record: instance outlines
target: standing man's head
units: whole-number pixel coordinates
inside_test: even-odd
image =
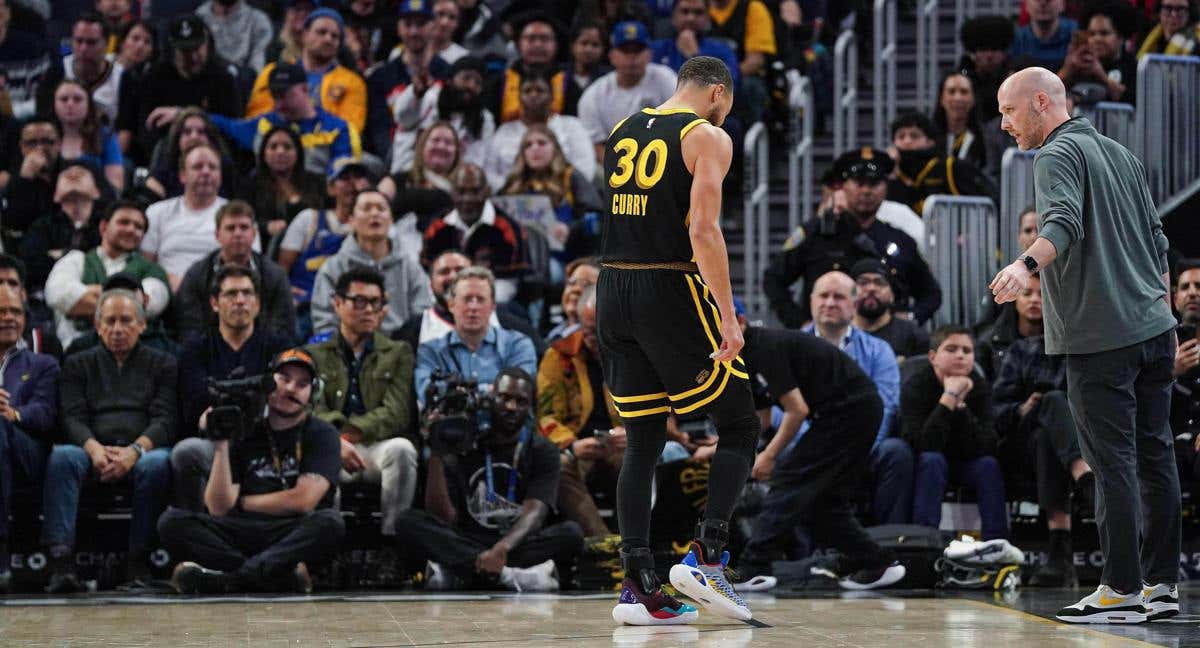
[[[385,196],[376,189],[365,189],[356,195],[353,204],[351,225],[356,239],[360,245],[379,242],[387,239],[392,220],[392,216],[389,202]]]
[[[397,33],[403,45],[406,52],[419,57],[424,54],[429,44],[429,33],[428,28],[432,17],[428,0],[402,0],[398,9]]]
[[[26,316],[23,295],[22,291],[6,286],[0,286],[0,354],[6,353],[16,345],[22,338],[24,333]]]
[[[517,48],[520,59],[525,65],[550,65],[554,63],[558,54],[558,34],[555,26],[550,19],[542,15],[535,15],[518,26],[517,35]]]
[[[141,334],[145,328],[147,319],[142,299],[135,292],[125,289],[109,289],[101,293],[98,302],[95,317],[96,330],[105,348],[122,362],[138,343]]]
[[[649,33],[647,27],[639,21],[629,20],[615,24],[611,36],[611,48],[609,52],[609,60],[614,69],[618,85],[627,88],[636,86],[644,77],[651,58]]]
[[[320,374],[314,359],[306,350],[297,347],[279,353],[271,362],[270,369],[273,373],[276,387],[267,397],[268,414],[275,420],[271,426],[275,429],[285,429],[299,423],[307,413],[307,409],[312,400],[316,382]]]
[[[1019,220],[1018,243],[1018,249],[1022,251],[1028,250],[1038,237],[1039,227],[1039,221],[1036,209],[1033,205],[1029,205],[1021,214]]]
[[[130,200],[119,200],[109,207],[101,218],[99,224],[99,231],[101,239],[101,246],[107,255],[111,258],[137,251],[148,227],[148,220],[140,204]]]
[[[856,314],[866,323],[874,323],[890,313],[891,308],[895,302],[895,295],[891,284],[889,271],[882,262],[876,259],[865,259],[857,262],[852,266],[850,274],[856,284],[857,294],[855,301]]]
[[[1196,325],[1200,325],[1200,260],[1190,259],[1181,262],[1177,267],[1178,273],[1173,299],[1175,309],[1179,316],[1181,323]]]
[[[437,304],[444,308],[448,308],[448,287],[460,271],[471,266],[471,260],[460,252],[453,250],[447,250],[438,255],[430,265],[430,287]]]
[[[940,381],[948,376],[970,376],[975,363],[974,342],[968,329],[959,325],[945,325],[934,331],[930,339],[929,361]]]
[[[273,98],[275,111],[287,121],[297,121],[313,117],[316,113],[315,104],[308,91],[308,78],[304,68],[297,64],[277,63],[268,76],[268,88]]]
[[[493,424],[492,433],[488,440],[492,446],[509,444],[517,440],[521,432],[531,421],[531,415],[535,394],[535,381],[528,373],[518,367],[509,367],[501,370],[492,386],[493,403],[492,408],[492,416]]]
[[[184,199],[192,208],[201,208],[209,206],[217,198],[222,179],[220,154],[211,145],[198,145],[185,152],[181,161],[179,176],[184,189]]]
[[[707,56],[696,56],[686,61],[678,71],[675,96],[696,109],[696,113],[717,127],[721,127],[732,109],[733,97],[733,85],[731,73],[725,63],[719,59]]]
[[[252,256],[254,240],[258,230],[253,208],[243,200],[235,200],[222,205],[215,214],[216,228],[215,235],[220,247],[220,258],[225,263],[230,263],[249,267]]]
[[[255,321],[261,309],[260,293],[257,279],[252,271],[246,266],[228,264],[221,267],[216,273],[210,285],[210,307],[217,316],[219,332],[226,339],[247,337],[253,333]]]
[[[836,344],[849,328],[855,311],[856,284],[852,278],[841,271],[833,271],[820,276],[814,283],[810,300],[810,307],[819,336]]]
[[[1062,80],[1054,73],[1042,67],[1031,67],[1019,71],[1010,76],[1001,84],[997,96],[999,107],[1002,117],[1001,128],[1012,136],[1021,150],[1028,150],[1042,146],[1046,137],[1058,126],[1070,118],[1067,103],[1066,90]]]
[[[459,166],[451,175],[452,184],[455,190],[453,201],[459,216],[468,227],[478,221],[482,214],[486,202],[490,193],[485,174],[481,168],[474,164],[467,163]]]
[[[384,278],[376,269],[359,266],[351,269],[341,275],[336,282],[333,303],[339,322],[339,330],[343,338],[352,343],[364,340],[374,335],[381,325],[387,308],[387,296],[384,285]]]
[[[461,338],[481,338],[486,332],[490,324],[490,319],[495,309],[495,278],[490,270],[476,265],[461,270],[450,283],[448,289],[449,307],[454,319],[455,329]]]
[[[193,15],[189,15],[177,19],[171,23],[168,34],[168,41],[173,51],[172,61],[177,72],[183,79],[190,79],[201,73],[209,63],[208,27],[203,20]]]
[[[302,36],[302,54],[305,66],[310,69],[322,69],[334,61],[343,39],[344,21],[338,12],[329,8],[319,8],[309,14],[305,21]]]

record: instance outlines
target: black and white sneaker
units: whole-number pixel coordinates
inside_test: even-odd
[[[906,573],[905,567],[898,562],[894,562],[885,567],[877,569],[862,569],[854,573],[839,579],[838,584],[842,589],[851,590],[867,590],[885,587],[894,584],[902,579]]]
[[[204,568],[194,562],[185,561],[178,564],[173,572],[171,582],[172,587],[178,594],[208,594],[225,593],[230,590],[231,579],[229,575],[223,572]]]
[[[1154,585],[1144,584],[1142,592],[1143,603],[1147,611],[1147,620],[1152,621],[1169,618],[1178,615],[1180,610],[1179,605],[1178,587],[1174,584],[1160,584]]]
[[[1094,623],[1133,624],[1145,622],[1147,618],[1147,612],[1143,600],[1143,591],[1139,590],[1129,594],[1121,594],[1106,585],[1100,585],[1094,592],[1073,605],[1064,608],[1055,616],[1058,620],[1070,623]]]

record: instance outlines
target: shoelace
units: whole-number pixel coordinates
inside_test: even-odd
[[[726,578],[725,574],[720,571],[714,574],[709,574],[709,581],[722,595],[740,605],[745,605],[744,601],[736,592],[730,583]]]

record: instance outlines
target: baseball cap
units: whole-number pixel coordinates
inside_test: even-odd
[[[856,262],[851,266],[849,274],[853,279],[857,280],[861,275],[868,274],[876,274],[880,275],[890,283],[891,281],[891,274],[885,265],[880,259],[872,258],[864,258]]]
[[[119,272],[107,277],[103,284],[103,290],[106,291],[116,289],[124,289],[136,292],[142,291],[142,283],[136,276],[128,272]]]
[[[355,170],[359,172],[366,177],[370,178],[373,176],[367,166],[358,159],[351,157],[343,156],[335,160],[330,166],[327,178],[330,181],[337,179],[344,173],[348,171]]]
[[[415,15],[427,18],[431,17],[432,13],[432,3],[428,0],[401,0],[397,11],[398,17],[411,16]]]
[[[179,18],[171,23],[168,32],[168,41],[171,46],[177,49],[190,51],[198,48],[207,41],[208,29],[204,21],[193,15],[189,15]]]
[[[268,76],[268,87],[271,92],[280,92],[285,91],[295,85],[307,83],[308,79],[307,74],[300,65],[292,63],[277,63]]]
[[[313,379],[317,378],[319,374],[316,363],[312,355],[302,348],[296,347],[281,352],[273,359],[268,369],[272,373],[276,372],[284,366],[289,365],[296,365],[309,370]]]
[[[611,35],[612,45],[615,49],[628,44],[637,44],[645,47],[649,46],[649,35],[648,30],[644,24],[639,21],[628,20],[617,23],[614,27]]]

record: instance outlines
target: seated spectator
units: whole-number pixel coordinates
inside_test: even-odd
[[[402,514],[397,524],[398,545],[414,560],[427,560],[426,588],[432,590],[467,589],[495,586],[522,592],[559,590],[559,576],[569,574],[583,547],[581,527],[571,520],[546,526],[545,520],[559,498],[559,454],[555,446],[531,429],[535,381],[524,369],[508,366],[499,373],[490,389],[494,399],[491,431],[476,449],[447,461],[452,452],[433,439],[427,469],[424,510],[411,509]]]
[[[300,339],[307,339],[312,334],[311,303],[314,282],[318,272],[327,259],[337,253],[347,235],[351,233],[354,202],[358,193],[371,188],[371,179],[366,167],[347,157],[335,162],[326,185],[326,191],[335,204],[331,209],[314,205],[298,214],[288,226],[280,245],[278,263],[288,275],[298,316]]]
[[[560,306],[561,312],[561,320],[547,333],[546,338],[549,343],[572,333],[574,328],[579,325],[578,310],[578,301],[584,292],[595,285],[598,279],[600,268],[599,260],[595,257],[582,257],[574,260],[567,264],[565,271],[566,280],[562,294]]]
[[[578,308],[575,319],[580,323],[569,334],[556,340],[542,357],[537,378],[537,413],[539,429],[543,436],[562,450],[557,507],[564,517],[580,525],[586,537],[607,536],[611,531],[601,517],[587,485],[599,475],[603,476],[606,488],[615,488],[626,442],[625,431],[604,381],[595,321],[596,300],[594,287],[588,287],[575,302]]]
[[[221,181],[218,195],[227,199],[233,197],[238,175],[223,138],[215,125],[200,108],[192,106],[182,109],[172,122],[164,140],[156,146],[149,163],[149,175],[145,181],[145,187],[161,199],[173,198],[182,195],[184,189],[180,177],[181,166],[185,154],[198,145],[207,145],[219,153],[221,161]]]
[[[10,510],[14,484],[25,485],[31,489],[43,483],[47,456],[57,431],[59,364],[54,358],[32,352],[21,342],[25,328],[26,312],[21,292],[8,286],[0,286],[0,355],[4,360],[5,370],[0,383],[3,393],[0,402],[0,515],[0,594],[6,594],[11,586],[11,559],[8,547]]]
[[[980,340],[976,354],[981,368],[988,379],[994,381],[997,377],[1009,347],[1019,340],[1042,335],[1043,330],[1042,315],[1042,300],[1040,290],[1040,278],[1034,274],[1025,289],[1020,292],[1010,307],[1002,307],[997,321],[979,336]]]
[[[1176,353],[1173,375],[1176,381],[1173,387],[1170,414],[1171,429],[1176,439],[1177,455],[1182,481],[1195,482],[1200,475],[1197,457],[1200,452],[1200,405],[1200,338],[1197,331],[1200,321],[1200,259],[1183,259],[1175,266],[1176,281],[1173,293],[1173,305],[1178,319],[1177,336],[1180,343]]]
[[[235,200],[220,206],[215,216],[215,240],[219,247],[198,260],[189,268],[177,290],[176,327],[182,340],[201,333],[208,328],[214,312],[209,303],[214,275],[225,265],[236,265],[249,268],[254,275],[261,310],[259,322],[266,330],[289,340],[295,331],[295,311],[291,292],[286,273],[275,262],[256,251],[253,246],[257,236],[257,222],[252,208],[245,201]]]
[[[1071,519],[1070,496],[1074,493],[1086,518],[1095,513],[1095,477],[1082,457],[1076,428],[1067,399],[1064,355],[1046,356],[1044,337],[1039,334],[1021,339],[1012,344],[1000,368],[993,391],[993,410],[1005,483],[1010,485],[1035,483],[1038,504],[1046,518],[1050,537],[1049,556],[1030,580],[1030,585],[1045,587],[1070,587],[1077,583],[1071,541]]]
[[[358,193],[353,203],[352,234],[344,239],[337,253],[323,263],[315,278],[311,304],[313,329],[316,334],[332,333],[338,329],[333,299],[340,276],[355,267],[364,266],[377,270],[384,276],[389,305],[380,327],[386,336],[399,329],[408,318],[426,308],[431,303],[426,276],[418,263],[409,255],[402,252],[389,235],[389,229],[393,221],[387,198],[377,190],[368,189]]]
[[[483,104],[482,94],[485,66],[483,61],[473,56],[464,56],[455,61],[450,67],[449,76],[445,83],[434,87],[429,92],[434,93],[436,111],[432,112],[421,127],[428,128],[434,119],[450,123],[457,132],[462,152],[462,160],[482,165],[489,141],[496,129],[495,117]],[[451,0],[440,0],[439,4],[446,5]]]
[[[51,269],[55,262],[71,251],[91,249],[100,242],[100,236],[96,226],[94,217],[105,208],[98,202],[100,198],[99,184],[87,166],[69,163],[58,175],[53,198],[56,206],[55,210],[35,220],[21,240],[20,252],[33,285],[44,286]]]
[[[131,291],[116,288],[100,294],[95,317],[101,345],[69,357],[64,363],[60,385],[63,434],[66,444],[55,444],[47,462],[43,502],[42,541],[51,564],[50,593],[69,593],[83,590],[74,570],[75,526],[81,492],[85,485],[126,483],[132,486],[132,513],[129,542],[129,581],[147,583],[149,574],[148,556],[154,545],[154,524],[167,502],[170,485],[169,448],[175,435],[177,362],[173,356],[138,343],[147,320],[141,299]]]
[[[394,213],[414,213],[417,217],[417,228],[422,229],[432,219],[445,213],[454,206],[451,198],[452,186],[450,175],[460,164],[462,151],[456,130],[450,123],[438,121],[422,131],[416,140],[415,157],[411,170],[406,173],[386,176],[380,180],[378,188],[391,202]]]
[[[412,348],[402,342],[393,342],[379,331],[388,299],[382,274],[372,268],[359,267],[350,269],[338,278],[332,303],[338,319],[338,331],[328,340],[308,348],[321,370],[323,389],[315,405],[314,414],[341,432],[342,482],[361,481],[381,485],[382,534],[395,535],[397,518],[411,506],[417,483],[417,436],[412,424],[415,418],[411,412],[414,359]]]
[[[213,273],[209,289],[208,307],[216,316],[216,323],[202,325],[202,333],[189,338],[184,344],[179,363],[180,414],[178,440],[170,454],[174,484],[175,505],[186,510],[203,512],[205,484],[211,471],[215,449],[212,441],[198,436],[202,418],[217,401],[208,388],[208,381],[261,375],[266,372],[271,360],[278,354],[290,347],[290,336],[281,336],[257,323],[261,309],[260,284],[254,271],[243,265],[227,264]]]
[[[288,590],[309,594],[313,586],[308,566],[328,559],[337,551],[346,529],[334,502],[340,465],[337,432],[333,427],[309,413],[320,372],[309,354],[301,349],[289,349],[276,356],[267,370],[274,375],[275,388],[266,398],[266,416],[245,438],[214,440],[215,454],[204,497],[208,513],[171,508],[158,519],[159,534],[172,555],[186,558],[175,569],[170,584],[181,594]],[[201,427],[207,435],[208,421],[202,420]]]
[[[1030,21],[1028,25],[1018,28],[1011,46],[1008,51],[1009,57],[1028,56],[1034,57],[1040,66],[1050,70],[1058,70],[1062,65],[1067,55],[1073,33],[1078,29],[1078,24],[1075,20],[1063,16],[1064,0],[1028,0],[1026,7],[1029,11]]]
[[[173,337],[169,336],[162,318],[148,320],[139,337],[139,342],[146,347],[167,353],[177,357],[180,347]],[[149,300],[141,279],[129,272],[118,272],[108,276],[100,287],[100,293],[115,289],[127,290],[135,294],[142,304],[147,304]],[[94,327],[79,334],[69,343],[61,355],[65,358],[101,345],[102,339]]]
[[[147,225],[147,217],[139,204],[131,201],[117,201],[99,218],[99,245],[86,250],[70,249],[53,265],[45,284],[46,301],[55,311],[57,336],[61,343],[68,345],[83,333],[93,331],[97,301],[108,278],[119,273],[131,274],[140,283],[147,298],[145,305],[148,319],[155,320],[165,311],[170,299],[167,276],[162,267],[146,259],[139,250]]]
[[[976,90],[973,79],[968,75],[960,71],[955,71],[944,76],[939,86],[939,99],[933,115],[934,123],[945,139],[944,149],[946,156],[968,161],[978,169],[983,167],[986,162],[986,147],[982,134],[982,125],[976,101]]]
[[[303,23],[303,29],[301,53],[294,63],[269,63],[263,66],[255,82],[245,113],[248,118],[268,115],[273,112],[285,112],[280,105],[275,70],[286,65],[293,65],[301,71],[299,77],[289,71],[288,78],[304,79],[307,87],[309,75],[315,79],[311,93],[306,86],[305,95],[315,99],[314,108],[347,124],[352,131],[351,135],[356,141],[366,126],[367,112],[367,87],[358,73],[340,64],[337,58],[343,38],[344,22],[338,11],[323,7],[308,14]]]
[[[523,87],[527,76],[536,70],[538,75],[545,79],[546,86],[544,99],[546,115],[576,115],[581,90],[570,78],[570,71],[558,65],[562,29],[556,20],[543,11],[535,10],[518,11],[509,21],[518,58],[509,64],[502,75],[492,77],[485,95],[488,99],[486,104],[502,124],[524,118]]]
[[[127,95],[125,89],[131,82],[140,83],[143,76],[149,69],[160,53],[155,27],[149,20],[136,20],[129,23],[117,33],[117,43],[115,52],[109,54],[110,61],[124,68],[121,78],[118,102],[118,120],[111,125],[115,130],[120,120],[120,111],[124,109]]]
[[[104,180],[117,195],[123,191],[125,184],[123,159],[116,136],[109,127],[103,125],[96,106],[84,87],[75,80],[62,80],[52,92],[53,106],[51,114],[61,134],[60,154],[65,161],[80,160],[103,169]]]
[[[726,39],[711,36],[712,23],[705,0],[675,0],[670,19],[674,32],[673,37],[659,39],[652,42],[652,60],[677,72],[687,59],[701,55],[721,59],[731,72],[735,87],[740,83],[740,68],[735,50]]]
[[[620,121],[643,108],[656,108],[674,94],[677,76],[672,68],[651,61],[652,55],[648,30],[644,24],[634,21],[623,21],[614,26],[611,36],[611,48],[608,55],[614,70],[593,82],[579,99],[579,117],[588,130],[598,163],[603,164],[605,142]]]
[[[211,146],[197,144],[182,157],[180,179],[184,187],[183,195],[151,204],[146,211],[149,223],[141,249],[147,258],[160,264],[167,271],[172,291],[177,291],[185,273],[194,263],[218,246],[215,239],[217,210],[228,201],[217,194],[221,181],[221,165],[219,152]]]
[[[1003,16],[979,16],[965,20],[960,29],[960,40],[965,52],[957,67],[970,76],[974,86],[978,115],[986,122],[998,114],[997,92],[1006,75],[1005,65],[1009,48],[1014,38],[1014,27],[1010,18]]]
[[[852,325],[857,286],[854,279],[838,270],[819,277],[813,290],[811,309],[815,320],[802,330],[816,336],[837,347],[852,358],[875,385],[883,404],[883,416],[868,458],[869,476],[873,478],[872,516],[875,524],[905,524],[910,521],[913,483],[913,451],[896,430],[900,396],[900,375],[895,355],[888,343],[858,329]],[[798,433],[804,435],[809,427],[807,421]],[[860,262],[855,267],[872,261],[868,260]]]
[[[455,373],[486,386],[493,383],[504,367],[517,367],[532,375],[536,373],[538,360],[533,343],[526,335],[490,324],[495,308],[495,280],[491,272],[485,268],[474,266],[461,270],[448,285],[446,294],[450,312],[454,315],[454,329],[442,336],[418,346],[414,382],[418,403],[424,408],[425,392],[434,371]]]
[[[454,41],[455,35],[459,32],[461,13],[457,0],[432,0],[432,23],[428,26],[429,36],[429,48],[432,55],[452,65],[463,57],[469,55],[471,51]]]
[[[899,363],[910,357],[917,357],[929,352],[929,333],[910,319],[892,316],[892,309],[895,300],[890,271],[877,259],[863,259],[854,264],[849,271],[856,284],[857,290],[853,323],[854,327],[881,339],[889,345]]]
[[[10,179],[6,194],[7,206],[4,212],[2,235],[3,248],[12,251],[19,250],[22,238],[34,221],[43,215],[54,211],[53,199],[59,173],[68,163],[60,156],[61,146],[60,128],[53,120],[34,119],[22,126],[19,133],[20,164],[18,172]],[[99,166],[84,163],[98,176],[100,172]]]
[[[8,4],[8,0],[4,0],[4,4],[0,5],[0,46],[0,75],[6,79],[5,89],[13,117],[24,120],[35,116],[40,87],[53,66],[60,65],[56,50],[44,33],[21,29],[11,22],[11,9]]]
[[[427,266],[432,259],[446,250],[462,251],[476,265],[487,267],[498,280],[497,302],[507,302],[516,295],[517,278],[524,270],[521,227],[515,221],[498,210],[488,198],[490,192],[483,171],[475,165],[463,164],[452,173],[454,210],[442,217],[434,220],[424,232],[424,243],[421,254],[422,265]]]
[[[65,81],[73,81],[95,106],[97,124],[109,127],[115,122],[118,112],[120,81],[124,68],[106,58],[109,37],[113,34],[100,14],[94,11],[86,11],[74,19],[70,35],[70,53],[52,64],[39,88],[36,111],[41,115],[49,115],[55,112],[57,100],[55,95],[59,86]]]
[[[305,168],[312,173],[325,174],[332,161],[344,157],[360,157],[361,149],[357,133],[345,121],[316,105],[309,94],[307,76],[303,68],[294,64],[270,64],[270,92],[275,101],[273,110],[245,119],[233,119],[209,113],[209,117],[229,140],[242,150],[254,152],[262,134],[276,126],[284,126],[298,131],[305,153]],[[151,125],[174,120],[180,109],[176,107],[159,107],[148,118]]]
[[[928,363],[907,377],[901,388],[901,433],[917,454],[913,508],[913,523],[935,528],[940,527],[943,497],[948,483],[966,485],[974,491],[979,508],[983,540],[1007,537],[1008,533],[1008,516],[1003,478],[996,458],[997,438],[994,427],[990,385],[985,377],[973,372],[975,362],[974,343],[966,329],[956,325],[947,325],[937,329],[931,337]]]
[[[273,38],[274,29],[267,15],[244,0],[208,0],[195,9],[195,15],[204,21],[211,32],[215,48],[226,61],[255,70],[261,70],[266,62],[266,50]]]
[[[1200,51],[1197,46],[1200,41],[1200,11],[1196,10],[1194,0],[1161,0],[1157,6],[1158,23],[1143,39],[1137,53],[1138,60],[1146,54],[1193,55]]]
[[[844,154],[835,165],[841,170],[843,182],[840,198],[818,212],[817,218],[804,224],[802,242],[786,250],[773,261],[764,274],[763,287],[772,308],[786,327],[798,328],[812,318],[807,309],[813,284],[818,277],[838,266],[849,267],[862,258],[886,259],[896,295],[895,313],[910,313],[918,323],[925,323],[940,306],[942,299],[941,289],[932,275],[913,238],[896,227],[881,221],[879,215],[885,206],[886,179],[892,168],[892,162],[884,152],[868,148]],[[805,282],[805,293],[800,303],[794,302],[788,287],[803,275]]]
[[[255,168],[249,186],[253,189],[242,197],[252,205],[259,223],[260,241],[268,241],[284,232],[297,214],[308,209],[320,209],[325,203],[323,175],[314,173],[306,169],[303,148],[300,137],[296,132],[285,126],[276,126],[267,132],[259,144]]]
[[[589,85],[612,69],[606,60],[605,25],[593,19],[577,20],[572,30],[570,41],[570,76],[582,93]]]
[[[434,303],[422,312],[411,316],[400,329],[392,333],[392,339],[406,342],[414,349],[427,342],[443,337],[454,329],[454,317],[447,302],[447,288],[460,271],[471,266],[470,260],[463,254],[454,250],[447,250],[436,256],[429,267],[430,287]],[[542,339],[530,323],[507,309],[493,310],[488,324],[524,334],[531,339],[539,356],[543,349]]]
[[[570,226],[577,224],[587,212],[598,213],[603,209],[601,197],[594,184],[568,163],[553,132],[547,126],[537,124],[529,126],[521,140],[520,151],[511,168],[499,193],[505,195],[540,194],[548,197],[561,226],[545,233],[550,237],[565,245]]]
[[[759,121],[768,98],[767,74],[771,59],[777,55],[774,21],[765,3],[760,0],[710,0],[708,10],[712,25],[710,35],[715,38],[724,39],[737,55],[740,81],[734,107],[740,121],[745,124],[752,124]]]
[[[1125,43],[1137,29],[1137,12],[1129,3],[1122,0],[1093,0],[1084,9],[1080,17],[1080,30],[1088,36],[1071,45],[1062,68],[1057,72],[1068,90],[1084,98],[1083,105],[1093,105],[1099,101],[1115,101],[1136,104],[1136,85],[1137,61],[1134,55],[1125,51]]]
[[[169,54],[149,68],[138,84],[123,84],[122,106],[116,126],[122,146],[141,165],[148,165],[156,143],[164,137],[171,120],[149,123],[149,118],[156,108],[167,106],[197,106],[207,113],[236,118],[242,114],[242,98],[232,89],[236,87],[233,76],[220,65],[216,54],[210,51],[208,29],[202,19],[192,15],[186,15],[171,22],[168,31]],[[217,145],[214,137],[210,145]]]
[[[586,178],[590,179],[595,176],[597,165],[591,137],[585,124],[577,117],[552,112],[551,78],[545,68],[532,68],[523,72],[520,83],[519,118],[510,120],[499,126],[491,139],[482,165],[494,190],[501,187],[509,169],[520,151],[520,141],[531,124],[542,124],[548,126],[559,142],[569,163]]]
[[[888,199],[907,205],[917,214],[923,214],[925,198],[934,194],[995,196],[995,188],[973,163],[962,157],[939,150],[938,141],[942,133],[933,122],[920,113],[908,113],[901,116],[891,123],[892,144],[897,152],[896,176],[888,181],[887,192]],[[971,140],[977,139],[972,130],[966,130],[963,142],[969,133]],[[966,79],[961,74],[953,79]]]

